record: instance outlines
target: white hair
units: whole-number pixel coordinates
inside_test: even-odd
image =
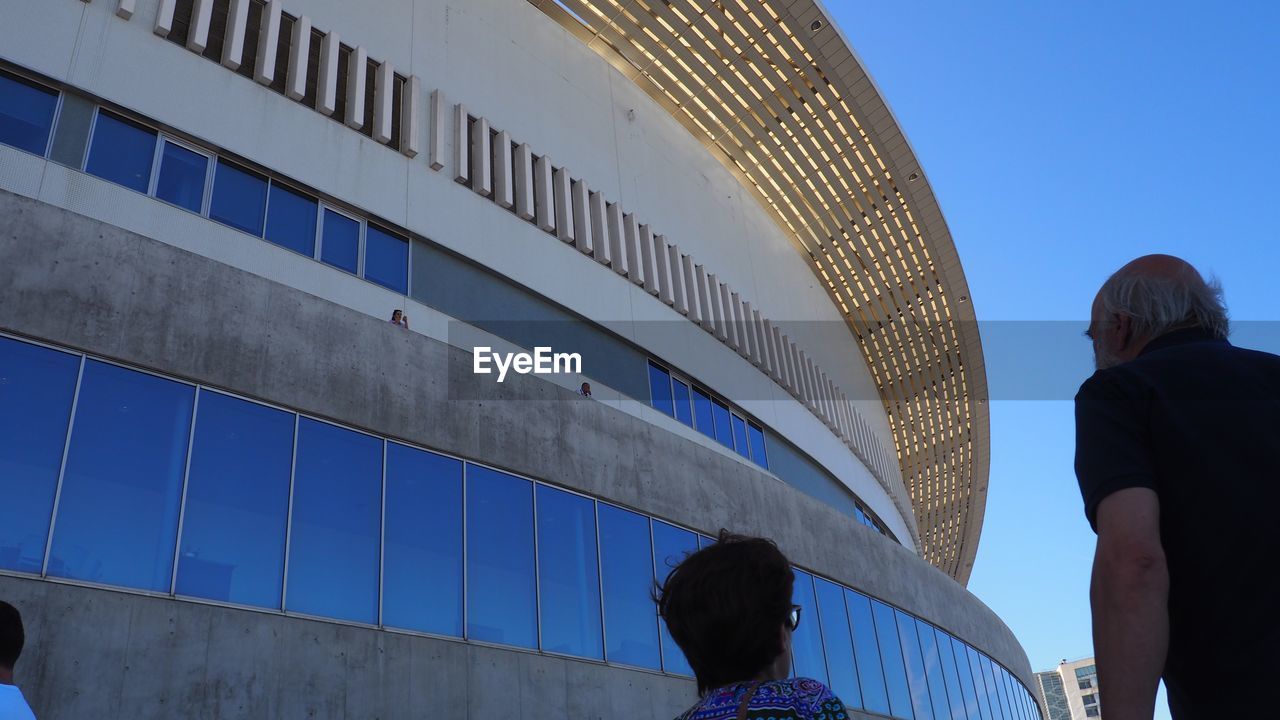
[[[1154,338],[1175,329],[1198,327],[1211,333],[1215,338],[1226,339],[1229,333],[1229,320],[1220,282],[1214,277],[1206,282],[1195,270],[1174,277],[1162,277],[1122,271],[1111,276],[1102,287],[1100,294],[1103,308],[1108,315],[1117,314],[1128,316],[1133,321],[1133,331],[1136,336]]]

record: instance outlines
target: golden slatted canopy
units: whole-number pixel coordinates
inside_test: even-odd
[[[963,584],[970,576],[984,514],[989,467],[989,424],[983,356],[965,278],[947,226],[915,156],[883,99],[842,35],[814,0],[529,0],[648,92],[738,177],[806,257],[855,335],[886,409],[917,527],[921,556]]]

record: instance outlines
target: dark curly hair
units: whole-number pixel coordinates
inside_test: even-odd
[[[754,678],[771,665],[784,650],[780,632],[790,612],[794,577],[790,564],[772,540],[738,535],[721,530],[718,542],[688,556],[673,569],[656,592],[655,599],[672,637],[684,653],[695,674],[700,696],[717,687]]]

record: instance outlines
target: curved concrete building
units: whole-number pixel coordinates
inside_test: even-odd
[[[726,529],[775,538],[796,566],[796,602],[809,609],[795,636],[795,673],[828,682],[858,717],[1040,720],[1031,670],[1016,637],[966,588],[981,530],[990,452],[982,352],[959,258],[918,161],[845,37],[813,0],[377,0],[0,0],[0,496],[0,595],[24,612],[29,643],[15,675],[39,717],[672,718],[696,700],[689,668],[658,618],[648,592],[674,562]]]

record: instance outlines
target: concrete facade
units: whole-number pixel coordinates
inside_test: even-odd
[[[1030,685],[1031,671],[1018,641],[996,615],[955,582],[905,548],[865,528],[761,471],[604,403],[580,398],[567,389],[533,376],[519,376],[487,391],[491,400],[479,401],[452,382],[486,382],[469,373],[470,353],[424,335],[402,332],[382,320],[155,240],[24,197],[2,193],[0,216],[7,218],[0,242],[0,329],[211,385],[572,488],[707,532],[723,527],[774,538],[795,563],[896,605],[970,642]],[[185,609],[183,602],[4,577],[4,592],[35,598],[39,605],[71,593],[84,605],[84,627],[123,622],[159,606],[164,617],[192,613],[195,637],[179,637],[151,660],[167,666],[200,649],[205,618],[258,618],[247,625],[250,637],[281,627],[301,627],[306,637],[332,632],[365,648],[402,641],[377,639],[375,630],[333,629],[332,623],[220,608]],[[79,683],[77,665],[63,666],[67,658],[86,657],[121,663],[119,638],[84,632],[33,644],[17,679],[37,700]],[[601,707],[616,682],[640,684],[645,695],[659,697],[649,718],[671,717],[693,701],[691,683],[604,668],[595,663],[557,658],[545,673],[598,673],[572,686],[586,707]],[[204,676],[194,671],[149,678],[165,685],[162,694],[200,714],[211,713],[218,696],[203,691]],[[254,674],[262,694],[241,700],[254,708],[289,696],[293,675]],[[332,656],[300,650],[283,663],[319,679],[337,674]],[[140,713],[154,693],[123,684],[109,697]],[[424,647],[453,646],[481,671],[500,660],[452,641],[424,641]],[[346,686],[327,686],[311,681],[330,709],[344,707]],[[517,650],[493,650],[511,666],[540,665]],[[168,619],[138,621],[162,633],[171,631]],[[558,679],[529,691],[560,693]],[[393,664],[379,665],[377,672],[404,672]],[[530,717],[566,717],[532,709]],[[481,706],[466,717],[492,717]],[[368,683],[395,682],[378,675]]]

